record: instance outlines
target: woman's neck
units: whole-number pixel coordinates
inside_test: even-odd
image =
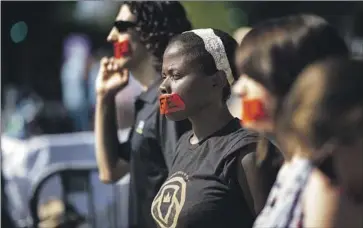
[[[217,131],[223,127],[230,122],[233,118],[226,105],[223,106],[216,109],[207,108],[203,109],[196,115],[188,118],[192,124],[193,132],[194,134],[191,140],[191,144],[195,144]]]
[[[294,160],[306,159],[310,160],[311,159],[309,155],[310,154],[307,150],[300,147],[296,147],[295,150],[292,151],[292,153],[287,153],[290,155],[285,157],[285,160],[289,162],[296,161]]]

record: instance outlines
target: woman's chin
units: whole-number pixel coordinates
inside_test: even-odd
[[[262,133],[268,133],[273,131],[273,127],[271,123],[268,121],[250,121],[246,122],[242,121],[242,126],[245,128]]]
[[[165,115],[168,120],[175,121],[181,121],[187,119],[187,117],[184,112],[180,111],[176,112],[174,112],[166,114]]]

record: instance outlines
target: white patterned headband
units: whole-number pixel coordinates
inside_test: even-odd
[[[217,70],[221,70],[225,72],[228,82],[230,86],[233,84],[234,80],[231,69],[223,43],[221,39],[214,33],[213,29],[207,28],[209,29],[195,29],[188,32],[192,32],[200,37],[203,41],[204,42],[206,51],[208,51],[212,56],[216,65]]]

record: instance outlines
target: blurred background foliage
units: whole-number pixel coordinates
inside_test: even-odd
[[[92,83],[97,75],[99,61],[102,56],[112,56],[112,45],[105,41],[122,2],[120,1],[39,1],[35,2],[19,1],[1,1],[1,8],[1,56],[1,97],[2,111],[7,115],[2,115],[2,123],[8,123],[10,132],[18,132],[27,121],[38,115],[42,126],[47,126],[45,132],[50,133],[68,132],[71,127],[66,120],[68,115],[65,109],[64,95],[73,93],[84,97],[91,105],[94,98],[94,87]],[[252,26],[266,19],[300,13],[312,13],[323,17],[335,26],[345,38],[354,55],[363,57],[363,2],[336,1],[332,2],[312,1],[308,2],[298,1],[286,2],[264,1],[182,1],[194,28],[213,27],[227,32],[232,35],[236,29],[242,26]],[[87,42],[87,56],[84,60],[72,50],[74,63],[69,64],[65,52],[65,41],[71,36],[83,37]],[[70,82],[64,85],[66,74],[62,74],[64,66],[72,66],[68,74],[81,78],[78,83]],[[10,120],[4,121],[3,116],[10,116]],[[78,84],[78,90],[71,86]],[[77,70],[82,73],[75,74]],[[76,93],[71,91],[81,91]]]
[[[243,9],[235,7],[233,2],[204,1],[193,2],[191,1],[184,1],[183,4],[194,27],[195,28],[201,28],[210,27],[222,30],[231,34],[232,35],[233,31],[242,26],[247,26],[247,16]]]
[[[2,81],[1,85],[2,93],[5,85],[10,84],[27,87],[37,92],[43,99],[52,100],[61,100],[60,81],[60,70],[62,62],[63,40],[72,33],[84,34],[88,36],[91,42],[92,53],[101,48],[106,50],[111,54],[111,45],[106,43],[105,39],[122,2],[86,1],[65,1],[53,2],[47,1],[29,2],[8,1],[1,2],[2,28],[1,50],[2,54]],[[183,4],[195,28],[210,27],[221,29],[231,34],[238,28],[242,26],[251,26],[265,19],[296,13],[314,13],[324,17],[338,28],[354,48],[360,51],[363,34],[363,2],[306,2],[236,1],[232,2],[212,1],[184,1]]]

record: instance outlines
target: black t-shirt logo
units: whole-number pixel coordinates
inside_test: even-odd
[[[172,176],[163,184],[158,193],[154,199],[151,208],[151,212],[154,219],[161,228],[175,228],[177,225],[178,219],[185,202],[186,192],[186,185],[185,174],[178,173]]]

